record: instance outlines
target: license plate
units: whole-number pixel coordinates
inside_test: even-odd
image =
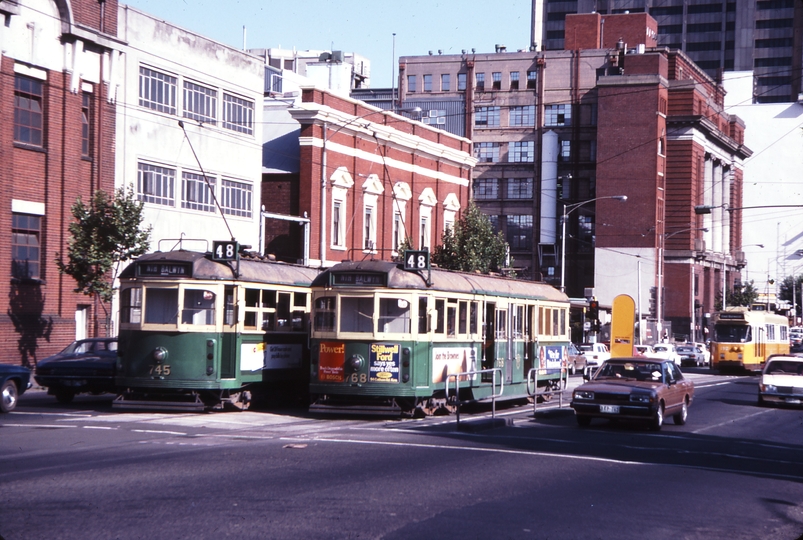
[[[605,413],[618,414],[619,412],[619,406],[617,405],[600,405],[600,411],[601,413]]]

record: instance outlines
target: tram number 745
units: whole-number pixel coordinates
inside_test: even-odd
[[[163,365],[159,364],[160,365],[149,365],[149,374],[159,376],[169,376],[171,372],[171,366],[167,364]]]

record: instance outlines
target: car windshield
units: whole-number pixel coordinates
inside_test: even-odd
[[[656,363],[632,362],[608,362],[602,366],[596,375],[594,380],[615,379],[628,379],[642,381],[661,381],[661,365]]]
[[[803,376],[803,362],[790,360],[775,360],[769,362],[765,371],[766,374],[790,374]]]
[[[668,347],[662,346],[655,346],[654,349],[655,352],[666,352],[669,350]]]
[[[582,345],[579,347],[580,351],[586,352],[589,352],[593,350],[592,346],[590,345]]]

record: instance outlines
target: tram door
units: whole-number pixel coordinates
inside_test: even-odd
[[[496,353],[495,329],[496,311],[496,304],[488,302],[486,304],[483,333],[484,337],[483,352],[481,365],[483,370],[494,368]],[[492,380],[492,374],[488,373],[483,373],[482,378],[483,382]]]
[[[515,345],[518,338],[519,324],[524,322],[519,319],[519,313],[515,304],[509,304],[507,310],[505,338],[506,338],[502,355],[504,359],[504,370],[505,384],[512,384],[513,369],[515,365],[516,355]]]
[[[535,306],[528,305],[526,314],[525,335],[525,346],[523,368],[523,374],[526,379],[530,371],[534,366],[534,361],[536,349],[536,344],[534,338],[536,333],[535,329],[537,328],[535,319],[537,311],[536,312]]]

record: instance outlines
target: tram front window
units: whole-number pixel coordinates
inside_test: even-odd
[[[182,313],[182,324],[205,325],[215,325],[215,300],[216,296],[213,292],[206,290],[194,290],[188,289],[184,291],[184,307]]]
[[[411,322],[410,303],[408,300],[399,298],[381,298],[380,301],[379,331],[383,332],[398,333],[411,333]]]
[[[714,341],[724,343],[743,343],[752,341],[751,332],[751,327],[744,325],[738,325],[716,324],[714,330]]]
[[[372,297],[341,297],[340,316],[340,332],[352,332],[373,333],[374,301]]]
[[[335,313],[336,297],[320,297],[315,300],[314,309],[314,320],[315,330],[321,332],[335,332]]]
[[[176,324],[178,312],[178,289],[169,289],[147,288],[145,295],[145,324]]]

